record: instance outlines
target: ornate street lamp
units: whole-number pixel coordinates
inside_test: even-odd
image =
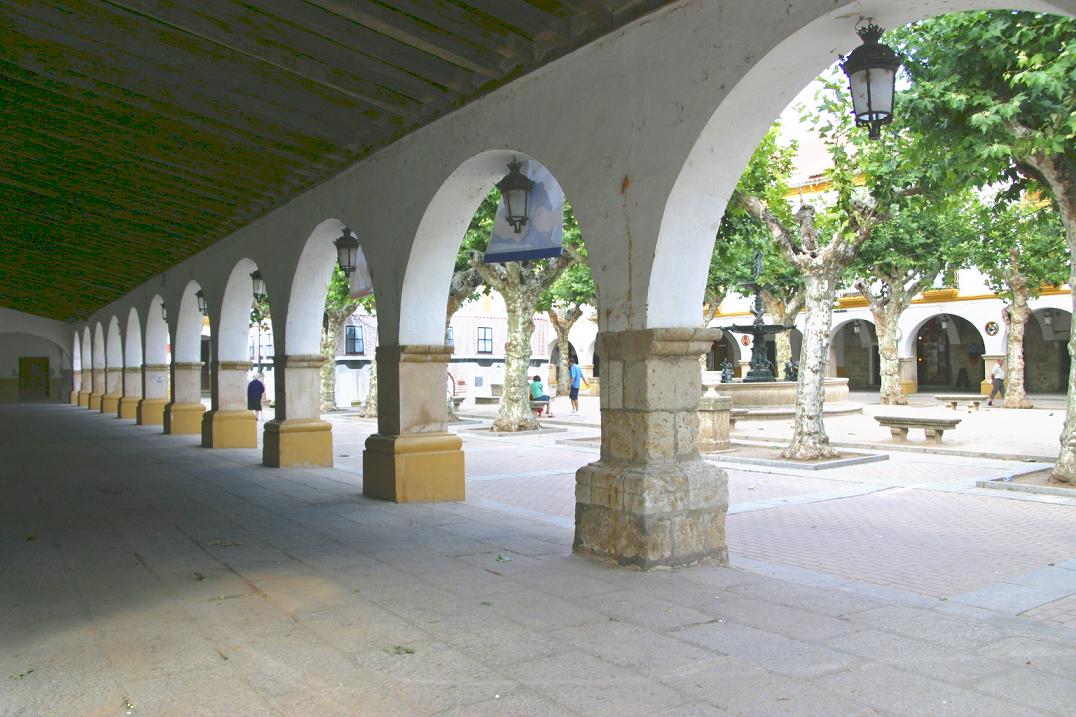
[[[255,270],[250,275],[253,287],[253,295],[256,300],[263,300],[266,295],[266,286],[260,270]]]
[[[859,320],[855,320],[852,325],[853,332],[855,335],[859,335],[861,331],[861,328]]]
[[[168,320],[167,315],[166,307],[163,301],[160,305],[161,313],[162,320],[163,320],[167,323]]]
[[[869,126],[869,137],[877,140],[880,136],[879,126],[892,122],[894,91],[896,72],[900,65],[900,57],[890,48],[879,41],[884,30],[871,22],[856,30],[863,43],[847,57],[841,56],[841,67],[848,78],[856,126]]]
[[[203,292],[200,288],[195,294],[197,302],[197,306],[198,310],[203,316],[207,316],[208,312],[208,308],[206,300]]]
[[[345,227],[340,237],[334,241],[337,252],[338,263],[342,271],[348,276],[355,270],[357,261],[357,255],[359,248],[359,241],[356,237],[352,235],[350,229]]]
[[[941,315],[939,323],[940,323],[940,327],[943,331],[948,329],[948,320],[946,315]]]
[[[506,218],[516,234],[521,233],[529,218],[529,198],[534,182],[519,171],[522,165],[518,160],[513,159],[508,165],[509,173],[496,184],[505,202]]]

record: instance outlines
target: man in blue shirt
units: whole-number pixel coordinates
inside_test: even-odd
[[[570,391],[569,395],[572,408],[571,415],[578,415],[579,411],[578,398],[581,384],[586,384],[589,388],[589,383],[585,378],[582,370],[578,365],[576,357],[572,356],[569,360],[569,371]]]

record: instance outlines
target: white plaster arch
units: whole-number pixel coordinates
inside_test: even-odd
[[[556,179],[556,173],[549,167],[525,152],[505,149],[482,151],[462,162],[441,184],[425,207],[410,248],[402,283],[398,340],[400,344],[439,344],[444,342],[444,323],[453,266],[466,230],[476,210],[493,187],[507,172],[507,164],[514,159],[543,164]],[[577,213],[582,237],[586,237],[586,231]]]
[[[320,343],[325,302],[337,255],[333,241],[339,237],[346,225],[338,219],[330,218],[319,223],[307,238],[293,274],[288,299],[284,333],[285,353],[289,355],[320,355]],[[363,239],[353,228],[353,232],[362,243]],[[275,338],[279,350],[280,338],[278,334]]]
[[[976,323],[976,316],[963,311],[957,305],[948,305],[944,308],[938,308],[916,316],[913,323],[909,324],[910,331],[902,329],[903,335],[899,343],[900,348],[899,357],[916,357],[916,339],[921,328],[929,321],[940,316],[953,316],[964,320],[975,329],[977,337],[981,343],[985,353],[991,353],[989,338],[997,339],[1002,336],[1002,331],[995,337],[988,337],[983,333],[983,328]]]
[[[861,322],[870,325],[876,332],[874,319],[864,317],[851,316],[843,319],[838,322],[833,324],[830,333],[830,342],[832,346],[833,341],[839,332],[847,325],[857,322]]]
[[[164,365],[168,363],[170,336],[169,328],[162,315],[163,300],[160,295],[153,295],[147,310],[145,333],[143,347],[143,357],[145,365]]]
[[[112,316],[109,320],[106,338],[106,347],[105,351],[106,365],[109,368],[123,368],[123,353],[122,340],[119,320],[116,316]]]
[[[174,321],[175,329],[172,350],[174,362],[179,363],[197,363],[201,361],[201,340],[203,317],[197,306],[196,292],[202,288],[196,280],[192,280],[187,283],[180,300],[178,314],[173,320],[170,315],[169,320]]]
[[[141,367],[143,354],[143,340],[139,315],[136,307],[132,306],[128,313],[124,347],[124,365],[128,368],[136,368]]]
[[[72,370],[77,377],[79,371],[80,373],[82,366],[82,354],[80,333],[75,330],[73,337],[71,357],[72,363]],[[76,378],[76,382],[80,382],[80,377]]]
[[[1018,9],[1071,15],[1073,3],[1038,0],[864,0],[842,4],[781,37],[766,37],[771,31],[760,27],[757,46],[763,48],[776,39],[769,49],[745,61],[754,61],[727,92],[722,84],[713,100],[713,111],[683,162],[662,212],[647,289],[646,320],[647,327],[690,326],[703,301],[704,287],[716,233],[731,194],[759,140],[789,102],[823,70],[860,43],[852,28],[861,17],[869,17],[884,28],[897,27],[935,15],[969,10]],[[784,25],[774,22],[775,31],[783,31]]]
[[[250,316],[253,300],[253,287],[250,274],[258,268],[257,264],[249,258],[242,258],[234,266],[229,276],[223,292],[220,309],[212,318],[216,321],[211,331],[216,343],[216,356],[218,361],[244,361],[248,359],[248,347]]]
[[[81,352],[83,359],[83,367],[86,369],[92,369],[93,365],[92,332],[90,325],[86,325],[83,329],[82,333]]]
[[[92,367],[95,369],[102,369],[106,368],[106,346],[104,328],[101,322],[97,322],[94,327],[93,340]]]

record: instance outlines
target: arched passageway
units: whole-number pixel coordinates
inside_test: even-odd
[[[859,391],[877,389],[881,384],[880,369],[880,361],[877,335],[873,323],[864,319],[854,319],[838,324],[834,329],[830,347],[832,372],[835,376],[848,379],[848,390]]]
[[[1030,393],[1064,393],[1067,389],[1068,379],[1071,360],[1067,345],[1071,329],[1071,312],[1056,308],[1035,309],[1025,329],[1023,344],[1023,353],[1025,365],[1025,390]]]
[[[123,419],[136,419],[138,403],[142,396],[143,346],[142,324],[136,307],[131,307],[128,313],[126,324],[124,347],[124,362],[122,386],[122,394],[117,410],[117,417]]]
[[[165,406],[169,403],[171,382],[170,332],[167,324],[168,310],[161,297],[157,294],[150,302],[146,312],[145,329],[143,344],[142,397],[137,403],[136,420],[139,425],[163,425]]]
[[[984,340],[978,329],[965,318],[952,314],[940,314],[927,319],[917,327],[914,335],[918,390],[964,390],[978,392],[985,373],[983,356],[984,352]]]
[[[202,401],[202,350],[203,316],[199,308],[199,294],[203,292],[200,283],[192,280],[184,287],[176,317],[169,316],[170,323],[175,326],[173,352],[171,364],[171,399],[164,409],[164,432],[170,434],[200,434],[202,417],[205,407]]]
[[[105,393],[106,365],[106,346],[104,326],[98,321],[94,326],[93,332],[92,355],[92,390],[89,396],[89,409],[100,412],[102,399]]]
[[[75,332],[73,336],[72,345],[72,389],[69,400],[72,406],[77,406],[79,402],[79,394],[82,384],[82,357],[81,340],[79,332]]]
[[[81,371],[80,388],[78,398],[78,406],[85,408],[89,408],[89,398],[92,392],[93,379],[92,378],[92,332],[90,326],[86,325],[81,332],[81,344],[80,348],[81,358]]]
[[[119,402],[122,397],[123,369],[123,349],[119,319],[114,315],[109,320],[106,341],[106,374],[105,378],[106,390],[101,402],[101,412],[117,417]]]

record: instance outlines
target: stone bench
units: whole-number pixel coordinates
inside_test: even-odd
[[[500,403],[501,397],[499,396],[475,396],[474,399],[476,405],[495,405]]]
[[[454,410],[459,410],[463,401],[465,400],[465,396],[455,396],[451,398],[453,404]]]
[[[909,428],[924,429],[926,441],[930,443],[941,444],[944,430],[952,430],[960,423],[962,419],[947,419],[883,416],[874,416],[875,420],[882,426],[889,427],[893,438],[899,442],[906,442]]]
[[[961,394],[943,394],[939,395],[933,395],[934,399],[946,404],[950,409],[955,410],[961,402],[966,402],[971,410],[979,410],[979,405],[983,399],[981,395]]]
[[[549,401],[539,400],[530,400],[529,402],[531,410],[537,415],[539,416],[548,409]]]
[[[749,409],[740,409],[732,408],[730,412],[729,418],[730,430],[734,430],[737,420],[746,417],[749,412]]]

